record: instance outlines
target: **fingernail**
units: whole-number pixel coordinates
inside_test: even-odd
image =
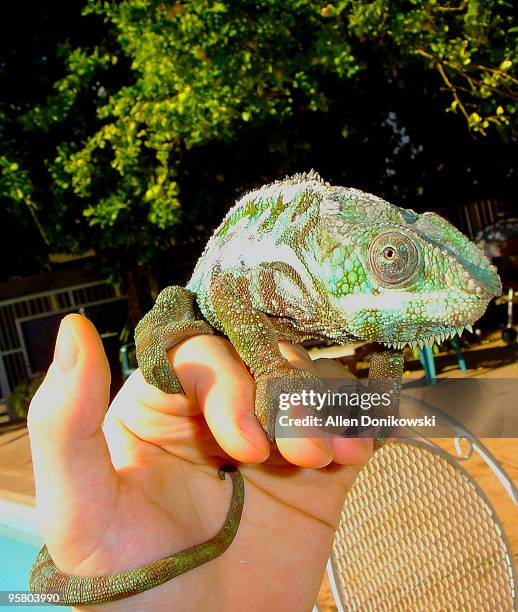
[[[54,357],[54,359],[59,365],[63,372],[68,373],[75,367],[78,355],[78,347],[70,328],[70,325],[63,319],[60,325],[56,342]]]

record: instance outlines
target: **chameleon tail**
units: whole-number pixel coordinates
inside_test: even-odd
[[[58,570],[45,545],[40,551],[32,568],[29,580],[31,590],[35,593],[58,593],[60,597],[59,605],[81,605],[98,604],[128,597],[155,587],[218,557],[230,546],[237,532],[244,503],[244,484],[240,472],[233,465],[224,465],[219,470],[219,477],[224,480],[227,472],[230,476],[233,484],[233,492],[229,510],[223,527],[214,537],[209,540],[142,567],[107,576],[72,576]]]

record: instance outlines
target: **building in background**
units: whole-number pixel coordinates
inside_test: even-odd
[[[93,270],[85,269],[84,265],[75,264],[56,271],[0,283],[0,397],[5,417],[8,412],[7,400],[11,392],[18,384],[47,370],[52,360],[55,340],[60,321],[67,313],[80,312],[86,315],[95,325],[102,337],[113,371],[118,362],[119,337],[127,322],[128,306],[126,297],[118,286],[109,282]]]

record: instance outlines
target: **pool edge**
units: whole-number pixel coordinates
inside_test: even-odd
[[[36,545],[41,543],[41,539],[34,501],[31,496],[8,492],[0,489],[0,528],[11,530],[22,533],[30,538]]]

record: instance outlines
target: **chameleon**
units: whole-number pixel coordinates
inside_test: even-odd
[[[244,195],[229,211],[208,242],[186,287],[170,286],[161,291],[153,307],[136,326],[135,336],[137,359],[145,380],[167,393],[182,393],[182,387],[167,359],[167,351],[186,338],[201,334],[226,335],[252,374],[256,382],[255,413],[269,440],[274,443],[278,399],[271,384],[280,377],[290,390],[317,386],[320,381],[312,374],[291,366],[279,351],[278,340],[298,343],[311,339],[341,344],[360,341],[376,342],[369,369],[369,379],[394,382],[399,393],[403,371],[403,348],[438,343],[463,332],[483,314],[491,298],[501,293],[501,284],[496,269],[483,252],[448,221],[432,212],[418,214],[356,189],[328,184],[313,170],[271,183]],[[31,588],[36,591],[62,593],[62,603],[97,603],[125,597],[150,588],[221,555],[236,535],[245,493],[238,469],[232,471],[234,489],[228,521],[213,540],[143,567],[107,577],[80,577],[64,575],[54,564],[47,550],[43,548],[31,574]],[[382,434],[374,439],[375,449],[385,442]]]

